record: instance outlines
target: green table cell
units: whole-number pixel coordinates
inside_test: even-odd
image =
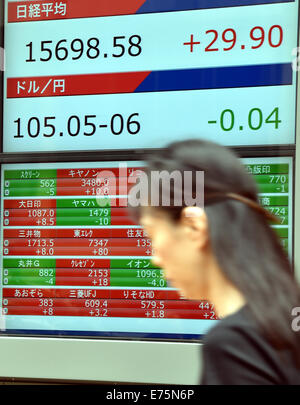
[[[4,258],[3,261],[3,268],[41,268],[39,267],[48,268],[55,267],[56,265],[56,259],[46,259],[26,258],[22,259],[8,258]]]
[[[74,218],[78,217],[85,218],[95,218],[106,217],[110,217],[111,213],[111,209],[109,208],[57,208],[56,211],[56,218],[63,217],[70,217]]]
[[[91,226],[104,226],[111,225],[111,221],[110,217],[59,217],[57,218],[56,219],[56,225],[60,226],[64,225],[65,226],[82,226],[86,225]]]
[[[5,277],[4,275],[3,280],[3,284],[6,285],[22,285],[43,286],[47,286],[45,285],[54,286],[55,284],[55,277],[40,277],[28,276],[30,277],[22,276],[18,276],[20,277],[14,276],[9,276]]]
[[[288,208],[286,207],[266,207],[266,210],[270,212],[274,215],[279,218],[281,222],[279,223],[282,225],[288,225]]]
[[[111,277],[110,280],[110,286],[118,287],[166,287],[167,283],[165,279],[159,278],[151,278],[141,279],[133,277]]]
[[[110,266],[111,269],[117,268],[132,269],[138,269],[142,270],[151,269],[159,269],[159,267],[154,264],[151,260],[152,259],[111,259]]]
[[[3,271],[3,276],[6,277],[52,277],[52,278],[56,276],[55,268],[28,268],[24,269],[16,268],[4,268]]]
[[[31,169],[33,170],[5,170],[4,173],[4,180],[13,179],[42,179],[42,178],[46,179],[50,179],[57,178],[57,170],[55,169],[45,169],[37,170]]]
[[[276,216],[278,217],[280,221],[279,225],[289,225],[288,216]]]
[[[163,278],[162,270],[156,269],[112,269],[111,267],[110,274],[110,278],[114,277],[119,278],[119,277],[124,278],[128,278],[126,277],[132,278],[134,277],[139,279],[139,278],[143,279],[148,278]]]
[[[280,242],[284,249],[288,249],[288,239],[286,238],[282,238],[281,237]]]
[[[56,194],[56,187],[51,187],[53,188],[5,188],[4,191],[4,196],[17,197],[29,197],[34,196],[32,197],[43,196],[55,196]]]
[[[56,179],[28,179],[24,180],[20,179],[22,180],[6,180],[4,183],[5,188],[37,188],[41,189],[45,188],[49,189],[50,188],[56,188]]]
[[[255,175],[258,174],[288,174],[289,172],[289,164],[249,164],[245,166],[248,172]]]
[[[280,175],[258,175],[254,176],[255,180],[257,183],[258,184],[273,184],[277,185],[288,184],[289,178],[289,176],[284,174],[283,175],[279,174]]]
[[[280,196],[282,195],[276,196],[267,196],[259,195],[259,200],[260,204],[266,207],[269,206],[288,206],[288,201],[289,197],[287,196]]]
[[[87,207],[91,209],[96,208],[109,208],[111,204],[109,198],[105,198],[101,199],[101,206],[98,204],[97,199],[91,198],[92,199],[78,198],[72,199],[66,198],[68,199],[58,199],[56,203],[57,208],[87,208]]]
[[[266,210],[277,216],[281,216],[283,215],[287,216],[288,214],[288,207],[286,207],[282,206],[282,207],[271,206],[269,207],[265,207]]]
[[[278,228],[274,226],[272,227],[277,234],[280,238],[288,238],[289,234],[288,236],[288,228],[286,227],[282,228]]]
[[[286,184],[272,184],[268,183],[270,184],[258,184],[258,188],[260,193],[288,193],[289,189],[288,183]]]

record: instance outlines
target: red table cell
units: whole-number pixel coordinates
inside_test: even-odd
[[[165,302],[165,308],[168,309],[174,309],[198,311],[200,311],[204,309],[199,306],[202,304],[196,301],[182,300],[168,300],[166,301]]]
[[[102,175],[106,177],[113,177],[128,176],[132,174],[132,172],[146,170],[142,167],[113,168],[109,168],[105,167],[106,168],[93,168],[85,169],[87,168],[73,169],[57,169],[57,179],[64,178],[79,178],[83,179],[89,176],[92,178],[96,178],[98,174]],[[108,175],[111,174],[111,176]]]
[[[120,186],[114,187],[110,186],[106,187],[74,187],[69,186],[69,187],[62,186],[56,188],[56,196],[89,196],[96,197],[97,195],[111,197],[109,196],[128,195],[129,188],[126,186]]]
[[[89,316],[102,317],[106,317],[110,316],[109,314],[109,310],[105,308],[90,308],[76,307],[72,307],[66,308],[56,307],[55,310],[55,315],[60,316]]]
[[[94,258],[96,259],[56,259],[56,269],[61,268],[67,267],[76,268],[110,268],[110,259],[98,259]]]
[[[168,291],[168,299],[172,299],[176,300],[183,299],[185,298],[182,298],[179,291],[177,290],[170,290],[172,291]]]
[[[110,308],[109,311],[109,316],[112,317],[121,317],[140,318],[145,317],[145,311],[144,309],[134,308]]]
[[[56,224],[56,218],[54,217],[47,216],[39,218],[13,217],[4,218],[3,221],[3,225],[6,226],[55,226]]]
[[[10,306],[12,307],[3,308],[3,313],[6,315],[46,315],[51,316],[55,315],[54,313],[54,309],[52,308],[35,307],[25,306]]]
[[[24,198],[26,199],[14,199],[12,200],[4,199],[4,209],[31,209],[50,208],[55,208],[56,206],[56,200],[54,199],[28,199]]]
[[[96,237],[103,238],[107,238],[111,237],[112,230],[108,228],[92,228],[78,229],[74,228],[76,229],[57,229],[57,237],[61,237],[60,238],[64,237],[78,239],[83,240],[81,239],[88,238],[98,238]]]
[[[111,207],[127,207],[128,205],[128,201],[127,197],[124,197],[120,198],[110,198],[110,203]]]
[[[69,288],[63,289],[59,288],[55,289],[43,288],[9,288],[3,287],[3,298],[14,298],[18,299],[37,298],[77,298],[83,299],[106,298],[110,298],[110,289],[75,289]]]
[[[166,318],[187,319],[215,319],[214,316],[215,314],[210,311],[196,310],[175,309],[169,309],[165,311],[166,313]]]
[[[112,290],[111,291],[110,298],[117,299],[128,299],[145,300],[149,299],[150,300],[160,299],[165,300],[163,299],[168,299],[168,295],[170,291],[162,290],[153,290],[133,289],[135,290],[129,289],[114,289]]]
[[[55,289],[43,288],[29,288],[31,289],[25,288],[3,288],[3,298],[15,297],[16,298],[29,298],[27,297],[36,298],[44,298],[42,297],[54,298],[56,295],[56,291]]]
[[[107,300],[110,296],[110,290],[108,289],[88,289],[84,288],[86,289],[57,289],[55,290],[55,294],[56,298],[77,298],[82,300],[91,299],[107,298]]]
[[[54,303],[54,299],[52,298],[6,298],[8,299],[3,299],[3,303],[4,307],[26,307],[28,306],[33,307],[37,307],[44,306],[53,307]],[[46,305],[41,305],[39,304],[43,303]]]
[[[112,217],[111,218],[111,225],[113,226],[122,225],[124,226],[129,225],[136,226],[137,224],[129,217],[118,217],[114,216]]]
[[[132,238],[146,238],[147,236],[146,232],[144,229],[140,228],[135,228],[129,227],[131,228],[123,228],[119,229],[113,228],[111,230],[111,237],[115,238],[119,237]]]
[[[18,306],[24,307],[28,306],[35,307],[49,308],[53,307],[54,308],[62,307],[71,308],[75,307],[94,308],[107,308],[109,300],[103,299],[84,299],[62,298],[9,298],[5,300],[5,307],[20,307]]]
[[[156,300],[148,301],[140,300],[120,299],[109,299],[108,302],[108,308],[127,309],[125,308],[147,309],[148,309],[148,303],[151,302],[151,309],[163,309],[165,307],[166,303],[165,301],[161,300]],[[155,308],[152,308],[152,306],[155,306]]]
[[[137,238],[146,238],[147,236],[145,230],[141,228],[132,227],[117,229],[119,228],[96,228],[72,229],[68,228],[46,229],[38,229],[34,230],[30,229],[12,229],[4,228],[4,238],[31,238],[35,236],[34,234],[39,235],[35,237],[46,238],[72,238],[76,239],[91,238],[128,238],[132,239]]]
[[[102,269],[96,268],[91,269],[85,268],[87,269],[77,268],[57,268],[56,271],[56,279],[59,277],[87,277],[92,279],[97,278],[109,278],[110,276],[110,270],[106,268]]]
[[[128,184],[132,184],[133,180],[137,180],[139,176],[135,175],[131,176],[130,178],[125,176],[117,177],[109,176],[109,173],[103,172],[99,171],[97,177],[73,178],[58,178],[56,184],[57,188],[64,187],[94,187],[100,187],[98,188],[107,187],[113,187],[111,188],[122,186],[127,186]]]
[[[110,279],[108,278],[104,278],[98,277],[100,278],[84,277],[65,277],[59,276],[57,277],[56,278],[56,286],[94,286],[106,287],[110,286]]]
[[[173,309],[165,310],[148,310],[133,308],[122,308],[124,309],[116,308],[109,309],[103,308],[96,308],[76,307],[77,306],[68,307],[61,306],[51,307],[23,306],[11,306],[3,308],[3,314],[8,315],[27,315],[60,316],[80,316],[103,317],[115,317],[136,318],[159,319],[197,319],[214,320],[218,319],[216,315],[213,311],[207,311],[171,310]]]

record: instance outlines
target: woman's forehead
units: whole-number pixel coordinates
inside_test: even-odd
[[[175,224],[171,219],[171,218],[167,211],[162,210],[153,208],[151,209],[152,208],[143,211],[140,219],[140,223],[141,225],[149,230],[151,229],[160,228],[162,231],[162,228],[168,228],[172,227],[173,228]]]
[[[140,221],[143,226],[146,226],[151,225],[156,222],[159,218],[156,214],[155,216],[154,210],[148,207],[144,207],[143,209],[142,207]]]

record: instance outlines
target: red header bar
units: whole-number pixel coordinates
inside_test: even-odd
[[[46,0],[42,1],[30,1],[8,2],[8,23],[17,22],[36,21],[47,20],[68,19],[77,18],[98,17],[107,16],[128,15],[135,14],[140,7],[144,4],[146,0],[86,0],[82,1],[78,0],[49,1]]]
[[[120,73],[111,73],[72,75],[56,76],[29,77],[7,78],[7,98],[47,97],[60,96],[88,95],[103,94],[110,94],[133,93],[151,72],[124,72]]]

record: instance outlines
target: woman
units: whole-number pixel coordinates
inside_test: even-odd
[[[158,266],[163,268],[166,279],[188,299],[197,300],[207,299],[214,305],[220,320],[206,335],[203,342],[203,365],[202,384],[300,384],[300,332],[293,331],[291,310],[300,305],[300,294],[287,258],[270,224],[270,214],[258,204],[256,184],[235,155],[229,149],[208,141],[190,140],[171,144],[167,149],[149,159],[147,167],[148,176],[155,171],[166,170],[169,174],[176,170],[182,173],[204,171],[204,209],[196,206],[177,206],[171,202],[168,207],[163,203],[165,190],[160,186],[158,207],[147,203],[135,210],[152,241],[155,254],[154,261]],[[197,188],[195,177],[191,188],[195,196]],[[178,190],[171,189],[171,197],[177,195]],[[154,193],[156,189],[152,182],[149,191]]]

